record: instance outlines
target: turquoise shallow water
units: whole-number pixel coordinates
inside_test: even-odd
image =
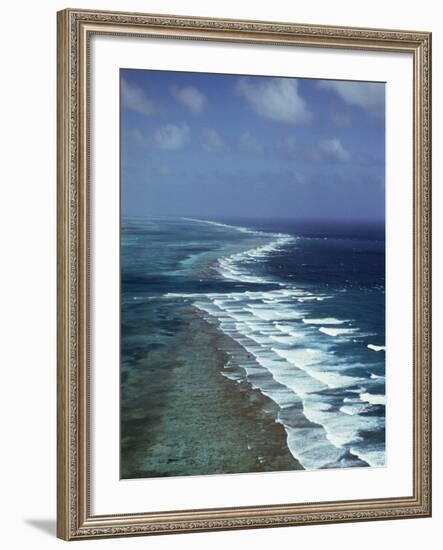
[[[219,222],[183,219],[154,219],[132,218],[124,220],[121,241],[122,335],[122,442],[126,442],[125,417],[130,415],[133,431],[135,410],[140,419],[140,434],[150,399],[141,398],[150,393],[128,383],[135,362],[149,352],[152,356],[169,338],[186,329],[189,311],[197,312],[235,344],[224,355],[223,364],[219,366],[220,375],[238,385],[246,384],[274,404],[272,409],[273,421],[284,428],[286,446],[292,456],[306,469],[384,465],[385,455],[385,356],[384,243],[383,228],[353,224],[296,224],[279,221],[258,225],[254,222],[237,220]],[[157,386],[158,392],[167,387],[170,365],[156,373],[166,381]],[[160,416],[164,422],[165,398]]]

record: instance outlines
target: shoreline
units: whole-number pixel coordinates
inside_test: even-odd
[[[303,468],[288,449],[286,429],[276,421],[278,407],[272,400],[254,388],[245,380],[235,380],[224,375],[234,368],[229,350],[236,346],[236,354],[248,353],[189,303],[171,304],[158,303],[146,305],[148,319],[153,323],[158,313],[179,306],[182,325],[176,333],[155,345],[147,337],[145,353],[141,353],[125,370],[126,380],[122,379],[123,389],[121,433],[122,446],[121,459],[121,479],[136,478],[299,470]],[[229,361],[230,369],[225,368]]]

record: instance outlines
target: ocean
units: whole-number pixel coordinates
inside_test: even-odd
[[[213,220],[133,217],[122,219],[121,246],[121,474],[122,478],[276,470],[296,468],[311,470],[330,468],[383,466],[385,462],[385,254],[384,225],[367,223],[301,222],[276,220]],[[235,463],[210,454],[233,454],[246,438],[253,460],[240,453]],[[275,443],[271,449],[260,451],[261,441],[266,442],[266,432]],[[191,415],[187,407],[193,407],[192,420],[180,420],[183,414]],[[208,334],[221,335],[203,341]],[[196,429],[200,443],[192,439]],[[233,425],[223,431],[223,422]],[[217,428],[217,439],[210,434]]]

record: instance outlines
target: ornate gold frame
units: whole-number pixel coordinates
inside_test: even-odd
[[[306,25],[271,22],[227,20],[163,15],[135,14],[68,9],[58,13],[58,477],[58,536],[66,540],[102,537],[157,534],[388,519],[431,516],[431,408],[430,397],[431,353],[431,37],[431,33]],[[91,516],[89,504],[88,460],[88,284],[88,133],[87,60],[89,38],[95,33],[204,40],[231,41],[264,44],[327,47],[411,53],[414,60],[414,296],[414,402],[413,495],[409,497],[363,500],[150,513],[127,515]]]

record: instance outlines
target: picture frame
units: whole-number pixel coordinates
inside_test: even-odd
[[[67,9],[57,13],[58,37],[58,161],[57,165],[58,295],[57,439],[58,443],[57,494],[57,535],[64,540],[256,528],[427,517],[431,515],[431,150],[431,34],[426,32],[323,26],[227,19]],[[176,507],[130,512],[96,513],[90,504],[93,498],[92,481],[100,464],[91,458],[92,419],[97,413],[94,396],[99,389],[92,376],[93,335],[95,319],[91,265],[97,261],[96,247],[92,245],[97,202],[91,203],[91,182],[95,168],[91,162],[91,150],[95,147],[91,114],[91,81],[97,68],[91,60],[91,40],[97,36],[142,41],[147,38],[160,43],[169,40],[190,41],[194,44],[240,45],[315,49],[321,53],[333,50],[376,55],[406,54],[412,63],[413,133],[411,137],[412,195],[412,232],[406,243],[412,258],[411,268],[412,294],[404,297],[404,302],[412,305],[412,332],[404,337],[411,344],[412,430],[411,468],[408,474],[412,489],[409,494],[366,498],[297,501],[296,497],[280,503],[202,507]]]

